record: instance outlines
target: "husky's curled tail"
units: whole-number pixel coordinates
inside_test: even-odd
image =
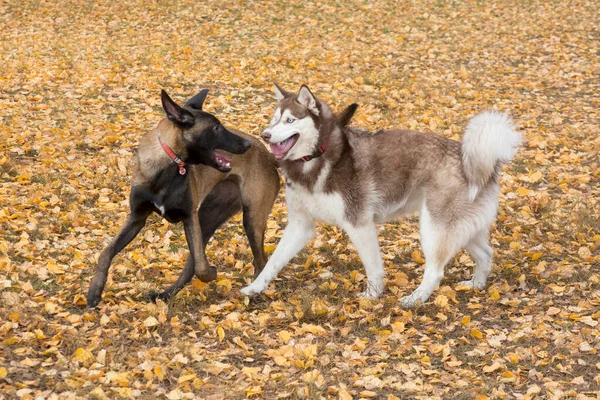
[[[509,161],[514,157],[521,142],[521,134],[515,130],[514,123],[508,115],[493,111],[487,111],[473,117],[467,127],[462,140],[462,155],[463,167],[469,186],[469,198],[472,202],[479,192],[498,171],[501,165]]]

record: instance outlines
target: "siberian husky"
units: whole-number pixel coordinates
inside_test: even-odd
[[[375,299],[383,293],[384,266],[379,249],[376,224],[398,219],[403,215],[419,212],[421,242],[426,261],[423,280],[416,290],[399,301],[404,308],[414,307],[427,300],[444,275],[444,267],[461,248],[465,248],[477,263],[472,280],[460,283],[480,290],[484,287],[490,270],[493,252],[488,240],[488,230],[496,215],[498,207],[499,177],[503,165],[515,155],[521,139],[509,116],[491,110],[472,117],[467,127],[461,143],[438,135],[405,130],[391,130],[372,132],[347,126],[358,105],[353,104],[338,116],[304,84],[296,95],[274,85],[278,102],[274,117],[261,136],[268,143],[285,177],[288,224],[276,249],[263,270],[250,285],[240,291],[244,296],[262,292],[291,258],[295,256],[313,236],[316,221],[339,226],[346,232],[357,250],[366,270],[368,284],[361,296]]]

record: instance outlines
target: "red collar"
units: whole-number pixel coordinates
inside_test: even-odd
[[[172,161],[178,165],[180,175],[185,175],[186,173],[185,164],[173,151],[168,145],[162,142],[161,138],[160,133],[157,133],[157,135],[159,142],[164,150],[167,154],[172,160]]]
[[[319,147],[319,149],[314,153],[312,155],[308,155],[300,158],[294,161],[301,161],[306,162],[318,157],[322,155],[325,151],[328,145],[329,138],[327,138],[327,139],[323,145]]]

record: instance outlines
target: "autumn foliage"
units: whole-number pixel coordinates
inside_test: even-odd
[[[0,10],[0,398],[186,399],[289,398],[337,399],[456,398],[597,398],[600,387],[600,62],[600,15],[597,2],[355,1],[94,1],[4,1]],[[316,238],[282,273],[263,295],[250,301],[236,293],[252,279],[251,253],[238,216],[217,233],[206,253],[218,270],[218,280],[207,285],[196,280],[168,303],[148,304],[144,294],[170,285],[181,271],[187,252],[183,229],[152,216],[146,229],[113,263],[107,288],[98,309],[85,309],[85,295],[99,252],[115,234],[127,214],[131,162],[140,136],[163,117],[158,94],[163,87],[180,103],[202,88],[210,88],[206,107],[228,125],[256,135],[266,126],[274,108],[272,81],[294,90],[304,83],[338,110],[354,101],[361,104],[353,123],[372,130],[394,126],[430,131],[458,139],[470,116],[493,107],[511,112],[525,138],[522,150],[502,175],[499,217],[490,234],[495,253],[492,273],[485,291],[470,293],[455,285],[471,275],[474,262],[462,251],[447,268],[446,278],[427,304],[413,311],[402,310],[397,300],[418,286],[423,267],[416,217],[380,228],[380,243],[386,266],[386,292],[379,301],[356,299],[366,280],[357,254],[341,230],[320,224]],[[273,251],[286,224],[286,208],[281,195],[269,220],[266,249]]]

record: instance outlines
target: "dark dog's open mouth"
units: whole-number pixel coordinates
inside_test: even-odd
[[[272,154],[274,155],[276,159],[282,159],[291,149],[296,143],[299,137],[298,132],[287,139],[281,142],[277,143],[269,143]]]
[[[222,172],[228,172],[232,169],[231,166],[231,160],[222,154],[217,152],[218,151],[214,151],[214,156],[217,167],[218,170]]]

